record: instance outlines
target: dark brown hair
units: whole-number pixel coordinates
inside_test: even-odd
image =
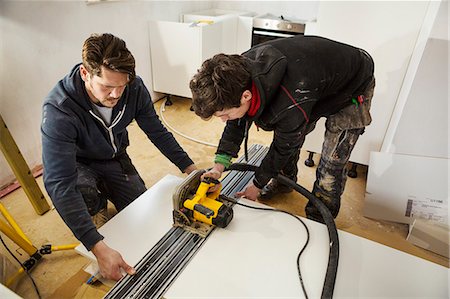
[[[123,40],[109,33],[102,34],[93,34],[84,42],[82,52],[82,61],[83,65],[91,75],[101,76],[101,65],[111,70],[128,74],[130,82],[135,78],[135,60],[131,52],[127,49],[126,44]]]
[[[246,90],[251,88],[251,74],[249,61],[244,57],[240,55],[235,55],[217,54],[212,58],[204,61],[201,67],[190,82],[190,88],[192,92],[192,107],[197,115],[204,119],[208,119],[216,112],[240,106],[242,93]]]

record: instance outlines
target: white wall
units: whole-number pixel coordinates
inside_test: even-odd
[[[177,21],[181,13],[211,8],[212,3],[208,1],[156,1],[110,2],[86,5],[85,1],[70,2],[50,1],[0,1],[0,112],[30,168],[41,164],[41,150],[40,127],[42,101],[53,86],[77,63],[81,61],[81,49],[83,41],[92,33],[110,32],[124,39],[135,57],[137,64],[137,72],[151,89],[148,32],[148,19],[163,19]],[[13,180],[14,175],[4,157],[0,153],[0,186]]]
[[[286,20],[297,20],[310,21],[316,19],[320,1],[264,1],[266,0],[258,1],[226,1],[214,0],[214,8],[230,10],[246,11],[255,13],[255,15],[261,15],[269,13],[278,17],[282,15]]]

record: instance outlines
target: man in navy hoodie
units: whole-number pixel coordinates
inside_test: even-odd
[[[282,185],[275,179],[279,173],[297,181],[299,153],[306,135],[313,130],[318,119],[326,116],[326,130],[321,158],[317,168],[316,179],[312,192],[323,201],[335,218],[338,214],[340,207],[340,200],[346,181],[346,165],[357,140],[372,120],[369,112],[375,84],[373,60],[366,51],[346,44],[320,37],[299,35],[295,37],[274,40],[257,45],[241,55],[231,55],[219,54],[205,61],[190,83],[193,96],[193,108],[196,114],[205,119],[214,116],[221,118],[226,124],[217,150],[213,168],[203,176],[218,178],[229,165],[232,158],[237,156],[243,139],[246,143],[250,126],[253,122],[261,129],[274,132],[274,136],[268,152],[255,174],[254,181],[238,194],[252,200],[261,199],[266,200],[278,193],[286,193],[292,191],[291,187]],[[315,206],[308,202],[305,213],[309,218],[319,221],[324,221]]]
[[[196,168],[193,162],[163,125],[156,114],[150,95],[141,78],[135,76],[135,60],[123,40],[110,34],[94,35],[85,40],[82,51],[82,63],[75,66],[69,74],[59,81],[46,98],[43,107],[43,116],[41,125],[45,187],[61,217],[83,245],[95,255],[102,275],[106,278],[116,280],[121,278],[121,267],[127,274],[134,274],[134,268],[126,263],[119,252],[109,247],[104,241],[93,220],[107,211],[107,200],[110,200],[119,212],[146,190],[144,183],[127,154],[126,149],[129,144],[128,134],[126,127],[134,120],[158,149],[183,172],[188,174]]]

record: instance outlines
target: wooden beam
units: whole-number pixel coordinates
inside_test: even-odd
[[[36,181],[28,166],[7,127],[0,114],[0,148],[14,173],[17,179],[20,183],[35,210],[37,214],[41,215],[48,211],[50,207]]]

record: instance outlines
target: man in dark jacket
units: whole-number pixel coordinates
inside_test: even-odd
[[[216,154],[214,167],[204,175],[217,179],[230,164],[232,158],[237,157],[242,141],[247,141],[249,127],[254,123],[261,129],[275,132],[269,151],[256,172],[253,182],[237,195],[253,200],[270,198],[277,193],[293,191],[290,187],[279,184],[274,178],[280,173],[296,181],[298,169],[297,165],[301,147],[307,134],[314,129],[315,124],[320,117],[326,117],[326,132],[321,156],[313,189],[313,193],[323,201],[335,218],[338,214],[340,206],[340,198],[344,190],[346,178],[346,164],[357,140],[371,120],[369,111],[375,83],[373,59],[363,50],[325,38],[301,35],[294,37],[274,40],[258,45],[241,55],[231,55],[219,54],[205,61],[190,83],[193,96],[193,108],[197,115],[205,119],[213,116],[220,117],[226,124]],[[306,213],[309,218],[319,221],[323,221],[320,214],[311,203],[307,204]]]
[[[183,172],[189,173],[196,169],[194,163],[160,121],[156,113],[149,93],[141,79],[135,75],[135,61],[124,41],[110,34],[91,35],[84,43],[82,51],[82,64],[76,65],[69,74],[59,81],[46,98],[43,107],[43,116],[41,125],[45,187],[61,217],[79,240],[96,256],[101,273],[105,278],[117,280],[121,278],[121,268],[131,275],[135,270],[123,260],[119,252],[107,246],[92,219],[106,211],[107,199],[111,201],[119,212],[146,190],[144,183],[127,154],[126,149],[129,144],[128,134],[126,127],[134,120],[158,149]]]

